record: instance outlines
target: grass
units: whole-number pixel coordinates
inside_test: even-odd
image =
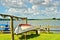
[[[60,34],[40,34],[38,35],[34,34],[30,34],[32,35],[27,35],[27,40],[60,40]],[[11,40],[11,35],[9,34],[0,34],[0,40]],[[24,39],[24,35],[22,36],[18,35],[17,37],[15,34],[14,38],[15,36],[14,40],[20,40]]]
[[[41,34],[40,36],[30,39],[28,40],[60,40],[60,34]]]

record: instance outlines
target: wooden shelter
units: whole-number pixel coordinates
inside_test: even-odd
[[[26,20],[26,25],[27,23],[27,18],[23,17],[25,18],[15,16],[3,14],[0,14],[0,16],[4,17],[2,18],[9,17],[10,17],[10,22],[11,34],[11,40],[14,40],[14,33],[13,28],[14,30],[13,25],[13,18],[16,18],[18,20],[19,19]]]

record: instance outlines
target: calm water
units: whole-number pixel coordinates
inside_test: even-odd
[[[44,26],[48,25],[53,26],[60,26],[60,20],[28,20],[28,24],[30,24],[34,26],[41,26],[39,25]],[[24,19],[23,21],[21,20],[19,21],[14,21],[14,28],[15,28],[19,25],[17,24],[26,23]],[[6,24],[6,23],[10,25],[10,21],[0,21],[0,24]],[[60,28],[51,28],[51,30],[60,30]],[[55,33],[60,33],[60,31],[51,31]]]

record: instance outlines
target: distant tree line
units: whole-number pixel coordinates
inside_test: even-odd
[[[53,18],[53,20],[60,20],[60,18]]]
[[[10,21],[10,19],[4,19],[0,18],[0,21]],[[13,20],[15,20],[14,18]]]

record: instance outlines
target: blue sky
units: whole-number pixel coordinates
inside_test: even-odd
[[[55,18],[53,17],[58,18],[60,18],[60,0],[0,0],[0,14],[5,14],[17,16],[22,17],[26,17],[30,19],[38,19],[51,18]]]

